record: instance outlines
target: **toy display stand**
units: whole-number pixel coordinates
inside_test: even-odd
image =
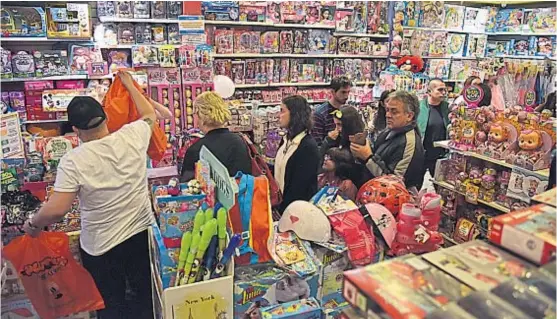
[[[161,271],[158,258],[166,253],[160,250],[156,242],[157,240],[153,231],[153,226],[148,228],[149,238],[149,246],[151,266],[153,298],[154,318],[174,318],[197,317],[203,314],[204,315],[214,314],[215,318],[227,317],[227,314],[233,314],[233,290],[234,264],[233,259],[227,267],[227,275],[221,278],[175,287],[171,287],[164,289],[161,279]]]

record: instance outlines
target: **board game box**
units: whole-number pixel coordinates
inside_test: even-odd
[[[359,309],[364,313],[381,309],[393,319],[402,318],[424,318],[430,313],[442,306],[467,295],[472,291],[468,286],[459,282],[447,274],[425,261],[420,257],[412,255],[407,255],[403,257],[344,272],[343,296],[354,307]]]
[[[528,276],[535,267],[531,264],[527,262],[515,257],[499,248],[480,240],[476,240],[433,252],[423,255],[423,258],[456,278],[460,281],[476,290],[488,290],[496,286],[512,277],[522,278]]]

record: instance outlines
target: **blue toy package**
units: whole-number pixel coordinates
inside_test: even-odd
[[[549,57],[553,55],[555,39],[555,37],[541,36],[531,36],[529,39],[529,56],[544,56]]]
[[[500,9],[497,13],[495,20],[496,24],[495,32],[506,32],[510,33],[515,32],[521,32],[522,27],[522,23],[524,15],[524,9],[513,8],[515,9]]]
[[[239,17],[239,9],[238,2],[234,1],[202,1],[202,12],[205,20],[224,21],[238,21]]]
[[[173,196],[165,195],[161,196],[167,186],[152,186],[152,192],[154,195],[154,202],[155,210],[159,217],[160,227],[161,233],[164,238],[181,238],[184,232],[193,229],[193,220],[198,209],[202,208],[206,198],[206,195],[202,194],[198,195],[185,195]],[[180,189],[183,190],[188,188],[187,184],[180,184]]]
[[[1,37],[46,37],[46,22],[44,9],[40,7],[7,7],[3,6],[1,9],[2,23]]]
[[[235,268],[234,289],[234,319],[250,318],[258,315],[261,319],[261,308],[312,297],[317,298],[318,296],[321,268],[316,274],[303,278],[288,274],[273,264],[259,264],[240,267]]]
[[[1,172],[2,170],[1,179],[2,193],[9,191],[14,191],[20,188],[24,183],[24,173],[25,159],[21,158],[6,158],[1,160]]]
[[[322,309],[321,307],[315,298],[309,298],[285,303],[283,304],[266,307],[261,309],[261,318],[266,319],[322,319]]]
[[[163,289],[169,288],[174,286],[174,282],[176,278],[178,261],[180,250],[179,248],[168,248],[164,245],[164,241],[162,237],[161,232],[158,226],[155,223],[152,227],[152,231],[154,240],[150,240],[151,244],[151,250],[155,256],[152,259],[156,261],[158,269],[155,269],[155,273],[159,274],[162,282]]]
[[[528,56],[529,54],[530,43],[526,40],[521,40],[511,39],[510,44],[510,51],[511,55],[520,56]]]
[[[347,303],[342,295],[342,289],[343,275],[344,271],[352,268],[346,252],[342,253],[338,253],[323,247],[315,246],[314,249],[317,257],[323,265],[323,268],[321,278],[321,287],[318,298],[323,308],[334,309]]]

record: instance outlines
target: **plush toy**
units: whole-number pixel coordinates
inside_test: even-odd
[[[398,60],[396,64],[399,69],[405,71],[410,71],[414,73],[417,73],[422,71],[424,67],[424,62],[422,58],[417,56],[405,56],[398,59]]]

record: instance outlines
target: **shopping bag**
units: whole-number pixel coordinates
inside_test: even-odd
[[[107,125],[110,132],[116,131],[126,124],[133,122],[140,118],[139,114],[128,91],[117,75],[105,96],[102,104],[107,117]],[[154,127],[147,152],[150,158],[159,162],[163,157],[167,147],[167,138],[162,128],[156,123]],[[134,80],[134,85],[141,91],[141,87]]]
[[[12,240],[3,250],[3,254],[13,265],[19,277],[32,304],[42,319],[57,318],[75,313],[96,310],[104,308],[104,302],[97,288],[93,279],[86,269],[76,262],[69,250],[69,239],[65,233],[57,232],[41,232],[39,236],[35,238],[25,235]]]

